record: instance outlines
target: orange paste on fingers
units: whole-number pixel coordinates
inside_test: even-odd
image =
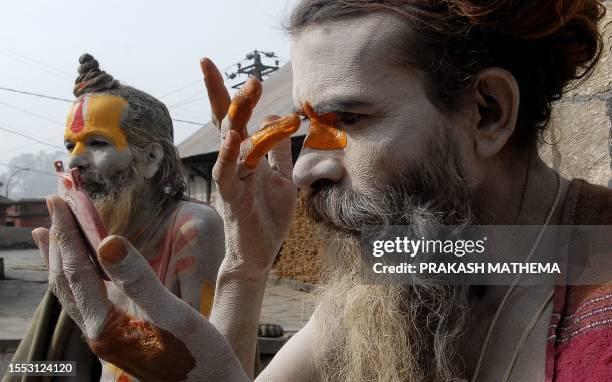
[[[245,164],[249,167],[254,169],[261,158],[277,144],[281,141],[287,138],[297,131],[300,125],[300,120],[298,114],[295,113],[290,115],[280,118],[269,123],[250,137],[252,145],[252,147],[246,155]]]

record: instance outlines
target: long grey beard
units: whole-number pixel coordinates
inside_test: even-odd
[[[469,287],[437,285],[431,281],[414,280],[409,284],[374,283],[360,275],[360,254],[359,233],[362,224],[376,225],[382,234],[392,225],[407,225],[413,235],[426,236],[442,224],[451,225],[467,225],[472,221],[471,198],[468,186],[464,183],[460,163],[451,143],[450,135],[430,144],[431,151],[426,159],[435,158],[407,171],[394,183],[381,190],[366,195],[332,185],[311,193],[307,200],[307,213],[317,222],[322,242],[327,243],[322,267],[323,281],[317,292],[318,303],[316,313],[322,352],[317,360],[318,369],[324,381],[449,381],[458,375],[460,361],[457,355],[457,344],[463,332],[469,312],[468,303]]]
[[[138,175],[134,167],[131,166],[120,174],[112,178],[106,179],[96,183],[86,184],[85,189],[93,203],[109,234],[114,234],[127,235],[133,213],[138,207],[139,200],[138,195],[142,193],[144,185],[141,176]]]

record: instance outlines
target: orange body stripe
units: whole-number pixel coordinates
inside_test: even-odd
[[[215,290],[213,285],[207,281],[204,281],[201,288],[200,293],[200,305],[199,309],[200,313],[208,317],[211,312],[213,304]]]

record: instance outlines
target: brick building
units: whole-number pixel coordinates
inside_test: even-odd
[[[50,227],[50,216],[49,216],[45,199],[37,198],[35,199],[22,199],[17,201],[13,201],[6,209],[6,221],[5,225],[34,228],[41,227]]]
[[[2,225],[6,225],[6,210],[13,202],[12,200],[2,196],[0,196],[0,226]]]

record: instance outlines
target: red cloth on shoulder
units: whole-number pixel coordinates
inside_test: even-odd
[[[612,285],[572,286],[558,285],[555,291],[554,306],[550,325],[546,364],[546,382],[612,382]],[[586,225],[612,225],[612,190],[608,188],[589,184],[583,180],[573,180],[568,191],[565,206],[563,224]]]

